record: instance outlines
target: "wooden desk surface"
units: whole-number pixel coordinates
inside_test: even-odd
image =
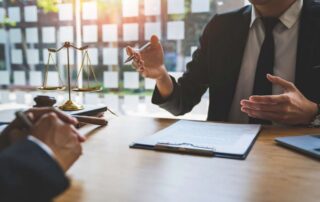
[[[242,202],[258,201],[305,202],[320,201],[320,161],[313,159],[276,145],[273,140],[275,137],[308,133],[320,133],[320,129],[284,128],[267,128],[263,130],[246,160],[234,160],[186,155],[134,149],[129,149],[128,145],[137,138],[149,135],[173,123],[173,120],[164,120],[147,118],[127,117],[121,117],[110,121],[109,126],[95,130],[84,145],[84,154],[67,173],[73,181],[70,189],[56,199],[57,202],[68,202],[72,201],[83,202],[103,202],[107,201],[114,202],[134,202],[193,201],[197,202],[216,201],[233,201]],[[85,127],[82,132],[88,131],[91,127]]]

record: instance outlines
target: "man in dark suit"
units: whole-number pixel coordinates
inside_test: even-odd
[[[74,126],[78,121],[56,110],[46,108],[30,109],[26,114],[31,118],[33,125],[31,131],[27,131],[24,127],[23,123],[18,119],[14,120],[3,132],[0,137],[0,201],[5,202],[18,202],[25,201],[40,202],[49,201],[54,197],[63,192],[69,186],[69,182],[64,173],[78,158],[81,154],[81,147],[80,142],[85,141],[78,133]]]
[[[312,0],[250,0],[252,5],[244,7],[236,11],[215,16],[207,25],[200,39],[200,45],[193,55],[193,59],[187,66],[187,70],[177,83],[174,78],[169,76],[164,65],[162,48],[156,36],[151,37],[151,46],[140,54],[128,46],[127,51],[129,55],[135,54],[133,65],[144,77],[156,79],[156,87],[152,101],[175,115],[182,115],[192,110],[195,105],[199,103],[202,96],[209,87],[210,103],[208,114],[208,121],[225,121],[241,123],[256,123],[269,124],[273,122],[285,124],[310,124],[319,112],[320,92],[316,87],[320,86],[320,1]]]

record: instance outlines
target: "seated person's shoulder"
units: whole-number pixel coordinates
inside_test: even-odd
[[[247,14],[251,14],[251,5],[249,5],[239,9],[228,12],[217,14],[213,17],[207,25],[206,28],[207,30],[218,31],[220,31],[219,30],[223,32],[224,28],[231,27],[235,24],[241,19],[243,19],[244,15]],[[219,27],[219,29],[218,30],[215,28]]]

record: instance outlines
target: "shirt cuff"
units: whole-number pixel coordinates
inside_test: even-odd
[[[48,146],[43,142],[37,138],[33,136],[29,135],[28,138],[28,140],[36,144],[37,145],[47,153],[50,157],[54,158],[54,154],[52,150],[51,150],[49,146]]]
[[[171,81],[172,79],[173,87],[173,91],[167,98],[163,98],[160,93],[158,88],[157,87],[156,85],[155,87],[152,98],[152,103],[156,105],[160,105],[164,104],[168,102],[174,98],[177,90],[177,83],[175,79],[175,78],[170,75]]]

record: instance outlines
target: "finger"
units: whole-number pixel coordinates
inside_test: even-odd
[[[53,109],[53,110],[58,116],[62,121],[75,125],[79,124],[78,123],[78,120],[75,118],[69,115],[58,109],[54,108]]]
[[[139,66],[141,66],[135,61],[133,61],[132,64],[133,69],[138,70],[139,70]]]
[[[132,55],[134,55],[134,59],[138,61],[142,60],[141,59],[141,54],[137,52],[133,52],[135,53]]]
[[[290,100],[289,96],[285,94],[281,94],[283,95],[274,95],[258,96],[250,96],[249,100],[253,102],[255,102],[267,104],[280,104],[280,103],[284,104],[289,102]]]
[[[86,140],[85,137],[83,137],[75,127],[74,125],[69,125],[69,126],[74,134],[77,138],[79,142],[84,142]]]
[[[245,113],[249,116],[253,118],[257,118],[259,119],[272,121],[279,122],[281,121],[283,117],[282,113],[267,112],[261,111],[256,110],[247,108],[242,106],[241,111]]]
[[[159,43],[159,39],[156,35],[152,35],[150,41],[152,45],[158,45]]]
[[[68,115],[60,110],[57,109],[52,107],[44,107],[42,108],[32,108],[25,112],[26,114],[31,113],[32,113],[34,118],[33,121],[35,122],[42,116],[48,113],[52,112],[56,113],[59,118],[65,122],[73,124],[77,124],[79,122],[76,119]]]
[[[134,53],[135,52],[133,48],[129,46],[126,47],[126,52],[128,56],[132,56]]]
[[[86,141],[86,138],[80,135],[77,135],[78,140],[81,144],[82,143]]]
[[[284,112],[286,108],[286,106],[281,104],[273,104],[275,103],[268,104],[260,103],[247,100],[242,100],[240,104],[242,105],[240,106],[247,108],[261,111],[270,112]]]
[[[272,74],[267,74],[267,79],[272,83],[276,85],[278,85],[284,88],[285,89],[289,90],[293,90],[295,89],[295,85],[293,83],[286,80],[280,77],[271,75]]]
[[[34,113],[28,112],[25,113],[28,118],[33,122],[35,118],[33,114]]]

